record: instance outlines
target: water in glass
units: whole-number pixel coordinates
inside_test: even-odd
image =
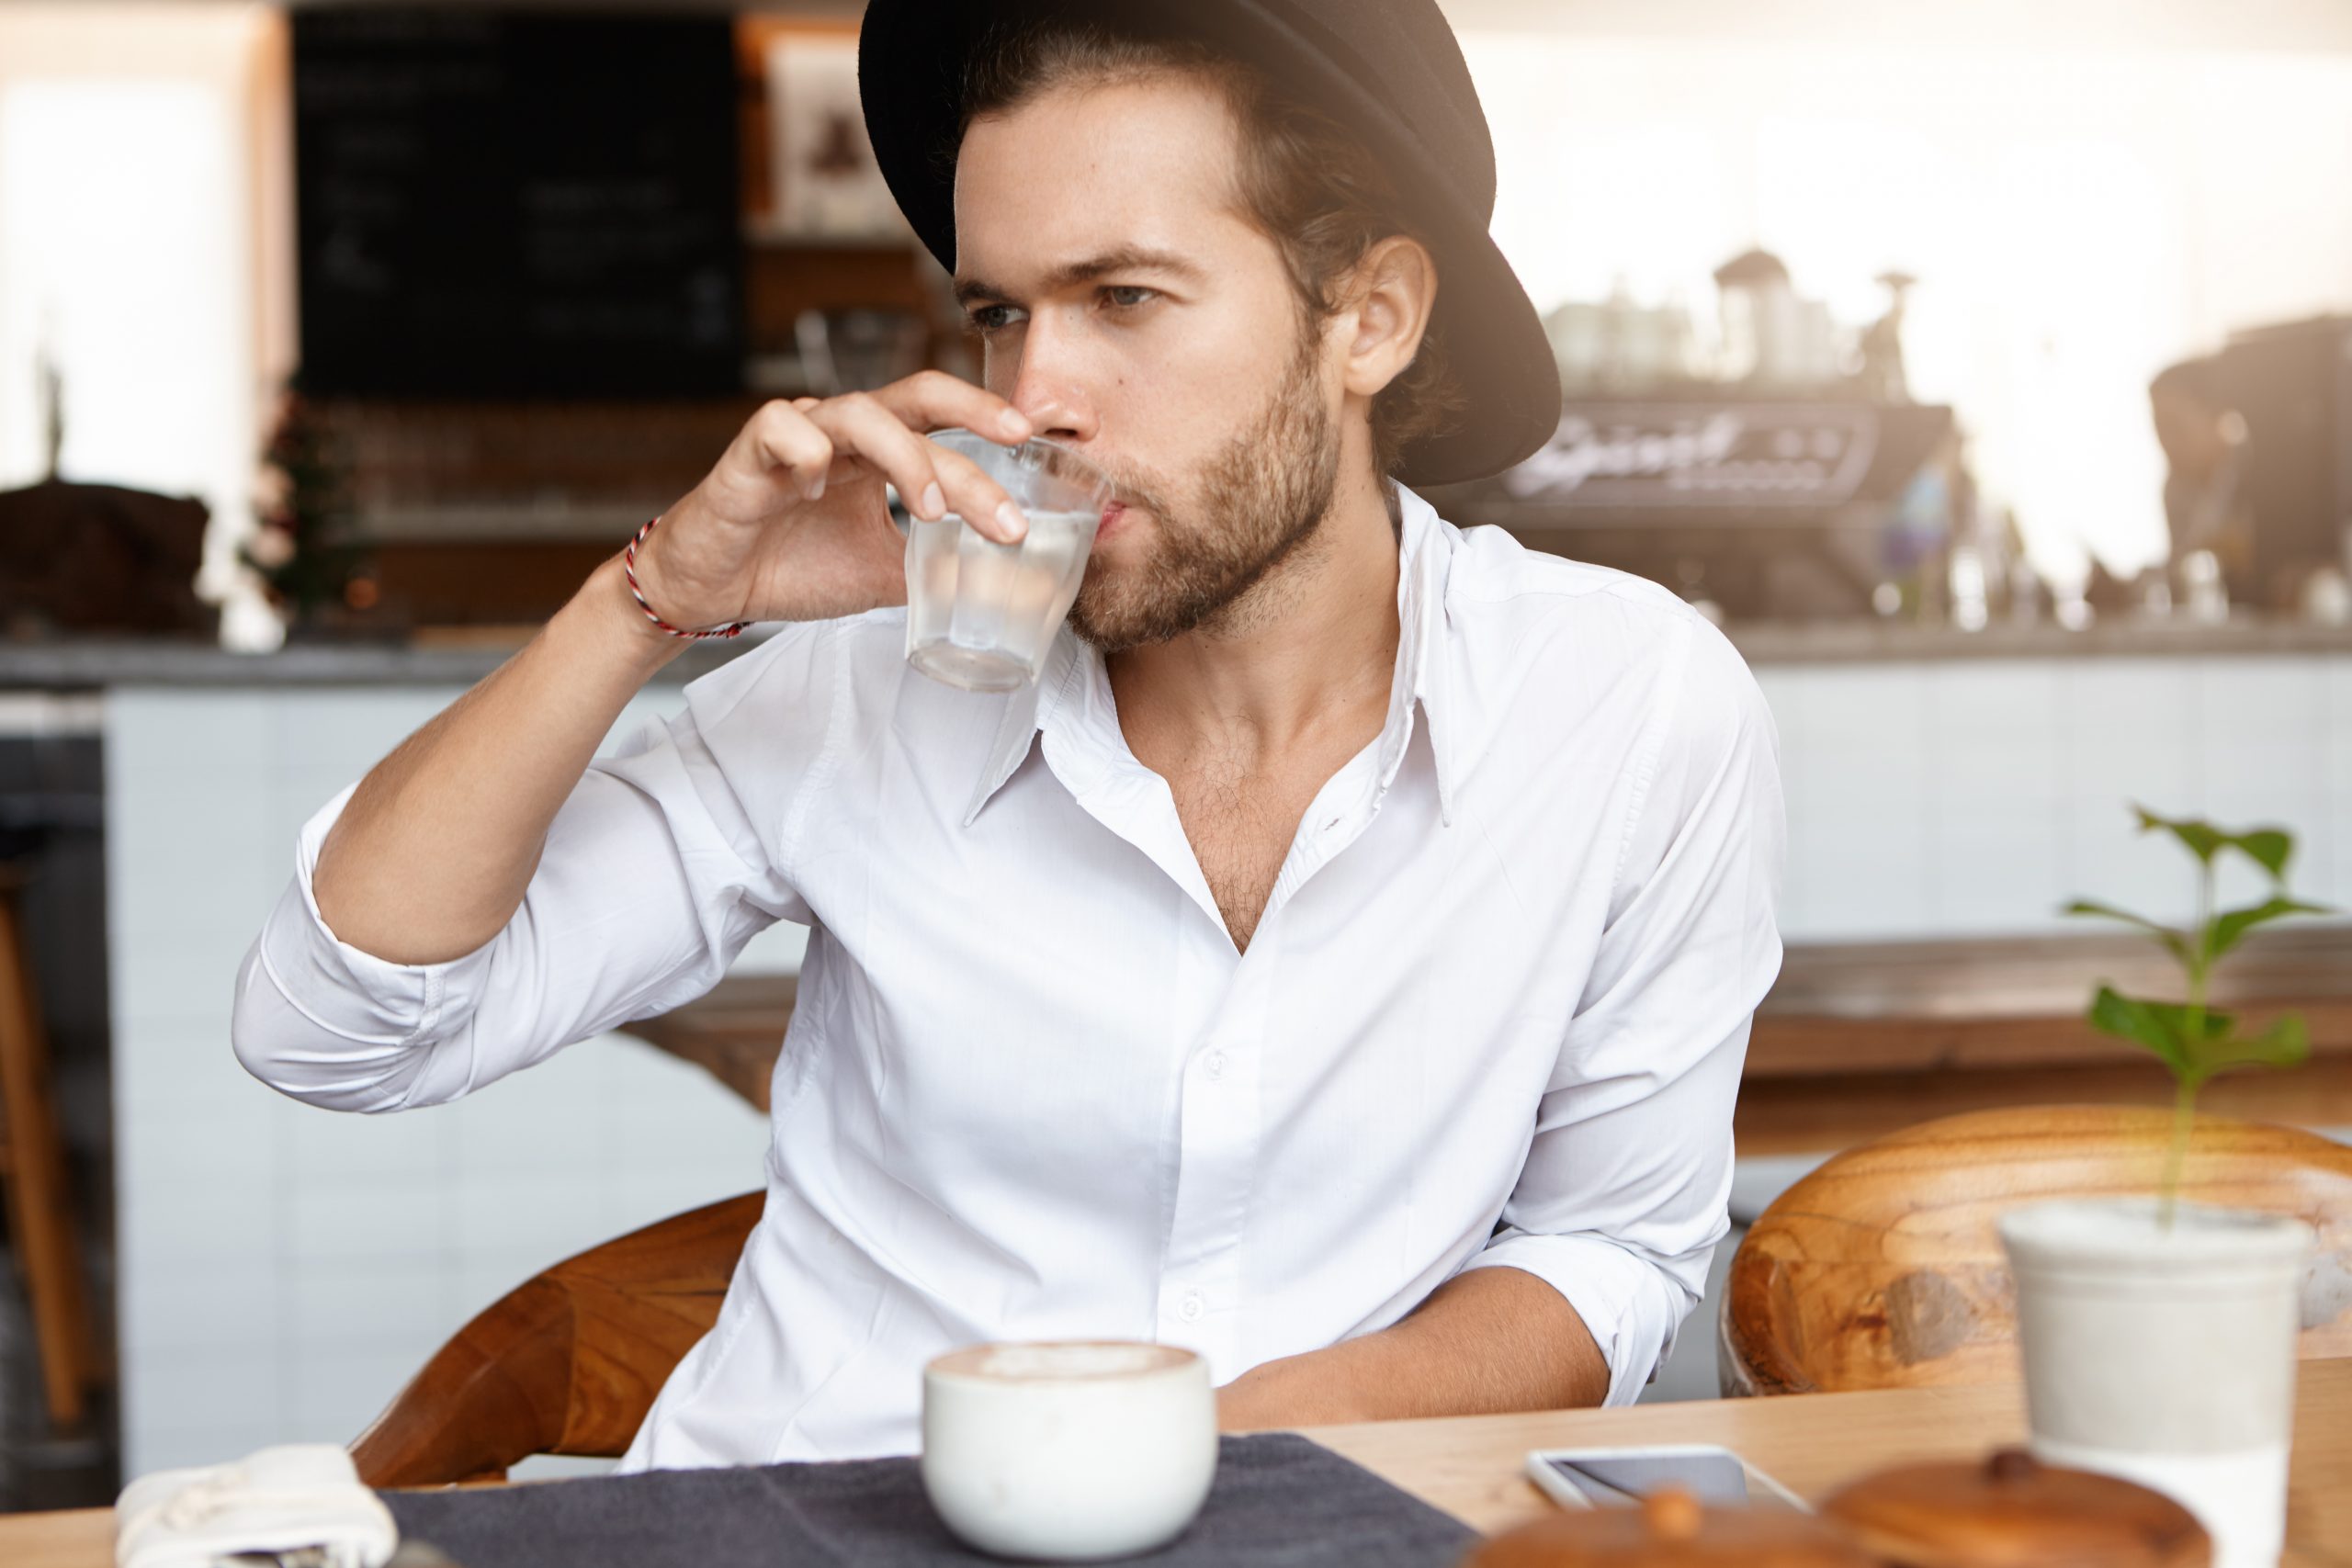
[[[917,670],[952,685],[980,692],[1011,692],[1037,678],[1053,638],[1079,590],[1100,513],[1030,511],[1028,535],[1017,547],[994,543],[951,513],[935,522],[910,521],[907,557],[909,585],[908,659]]]

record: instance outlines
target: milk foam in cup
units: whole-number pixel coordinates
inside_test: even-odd
[[[1215,1394],[1205,1359],[1186,1348],[1140,1342],[1099,1341],[981,1345],[938,1357],[924,1369],[922,1480],[934,1507],[949,1529],[969,1546],[999,1556],[1051,1562],[1096,1561],[1153,1551],[1181,1535],[1204,1506],[1215,1476],[1218,1450]]]
[[[978,692],[1012,692],[1038,678],[1054,638],[1079,591],[1101,516],[1114,491],[1108,479],[1066,446],[1041,438],[1008,447],[962,429],[934,433],[929,439],[968,458],[1002,486],[1028,520],[1028,533],[1018,545],[1002,545],[986,537],[952,511],[935,523],[910,518],[905,558],[908,602],[906,656],[913,669],[953,686]]]

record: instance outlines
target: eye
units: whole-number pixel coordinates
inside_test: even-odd
[[[985,335],[1004,330],[1015,324],[1023,313],[1018,308],[1007,305],[989,305],[978,308],[969,312],[968,319],[973,329]]]
[[[1103,287],[1101,293],[1105,303],[1115,309],[1124,310],[1136,309],[1158,297],[1158,291],[1142,286],[1124,286],[1115,285]]]

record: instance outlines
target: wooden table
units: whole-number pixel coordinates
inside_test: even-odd
[[[1732,1448],[1811,1499],[1887,1465],[1928,1460],[1972,1459],[2024,1435],[2021,1391],[2012,1385],[1985,1386],[1657,1404],[1619,1410],[1565,1412],[1314,1428],[1307,1435],[1489,1534],[1535,1517],[1552,1506],[1521,1474],[1524,1453],[1536,1447],[1664,1442],[1716,1442]],[[2288,1562],[2295,1568],[2352,1568],[2352,1359],[2304,1362],[2301,1378],[2290,1501]],[[111,1517],[106,1509],[0,1517],[0,1562],[11,1568],[106,1568],[111,1560]]]
[[[2171,1079],[2140,1050],[2091,1031],[2081,1016],[2098,982],[2147,996],[2178,994],[2170,959],[2149,940],[2089,931],[2055,937],[1792,945],[1777,984],[1758,1012],[1736,1115],[1739,1148],[1748,1154],[1825,1152],[1846,1147],[1932,1116],[2012,1105],[2066,1103],[2170,1104]],[[2352,1124],[2352,924],[2312,922],[2256,932],[2216,970],[2212,1000],[2256,1021],[2291,1010],[2309,1024],[2314,1059],[2293,1074],[2225,1074],[2209,1086],[2199,1104],[2214,1113],[2324,1128]],[[752,975],[729,977],[701,1000],[624,1029],[707,1070],[764,1111],[770,1078],[797,992],[794,976]]]
[[[1526,1451],[1533,1448],[1646,1443],[1719,1443],[1734,1449],[1808,1499],[1816,1500],[1854,1479],[1889,1466],[1923,1461],[1973,1459],[2026,1436],[2021,1386],[2004,1384],[1653,1404],[1618,1410],[1579,1411],[1315,1428],[1306,1434],[1485,1532],[1494,1533],[1539,1517],[1553,1506],[1520,1473]],[[2288,1562],[2295,1568],[2352,1568],[2352,1358],[2303,1362],[2300,1384],[2290,1493]]]

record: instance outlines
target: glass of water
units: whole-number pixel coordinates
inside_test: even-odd
[[[999,545],[951,512],[934,523],[909,516],[905,564],[909,600],[905,654],[913,669],[950,685],[978,692],[1012,692],[1035,680],[1080,584],[1103,508],[1114,496],[1110,479],[1066,446],[1039,438],[1009,447],[961,429],[934,433],[929,439],[969,459],[1002,487],[1028,519],[1028,532],[1019,545]]]

